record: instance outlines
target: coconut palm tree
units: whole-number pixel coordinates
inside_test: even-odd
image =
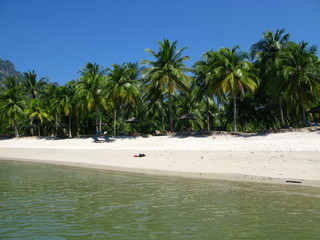
[[[22,80],[22,84],[27,94],[27,95],[31,97],[31,99],[35,99],[38,98],[39,91],[40,93],[48,83],[46,78],[44,78],[44,77],[39,80],[37,80],[37,75],[33,69],[32,71],[24,72],[24,79]],[[31,121],[31,125],[33,125],[33,118],[31,118],[30,121]],[[31,132],[33,136],[33,128],[31,128]]]
[[[184,128],[192,126],[192,129],[197,130],[203,129],[204,125],[204,121],[202,119],[202,115],[205,111],[205,110],[209,111],[209,106],[205,106],[209,103],[209,99],[205,104],[203,101],[199,101],[199,97],[198,99],[200,89],[196,86],[196,82],[192,81],[190,87],[188,91],[182,92],[179,94],[175,94],[174,97],[174,101],[177,107],[176,112],[179,117],[183,116],[185,114],[191,114],[196,118],[192,120],[179,120],[179,124],[180,126],[184,125]],[[176,126],[178,125],[177,123]]]
[[[143,72],[144,74],[144,78],[148,80],[149,84],[157,86],[162,93],[167,95],[169,103],[170,127],[170,131],[174,131],[173,124],[173,117],[172,98],[172,94],[177,90],[183,91],[188,86],[190,81],[189,77],[184,74],[191,70],[185,66],[184,62],[190,59],[188,56],[181,56],[186,47],[176,50],[177,41],[171,42],[165,38],[163,42],[158,41],[159,45],[159,51],[160,52],[156,53],[150,49],[145,49],[149,54],[155,58],[155,61],[146,60],[142,60],[141,63],[148,66]]]
[[[260,69],[262,74],[266,77],[274,72],[275,64],[278,58],[280,52],[286,45],[289,39],[290,35],[285,33],[285,29],[278,29],[275,34],[268,30],[264,34],[263,32],[263,37],[260,41],[256,43],[251,46],[251,55],[257,59],[256,64]],[[271,79],[266,79],[269,80]]]
[[[218,58],[216,66],[217,68],[217,76],[220,76],[214,78],[212,85],[213,89],[217,90],[221,90],[224,94],[228,94],[229,98],[233,99],[233,106],[234,110],[233,117],[234,131],[237,132],[236,115],[237,111],[236,100],[238,94],[241,93],[242,95],[247,91],[253,91],[258,87],[258,82],[257,72],[252,63],[246,60],[248,58],[248,54],[237,50],[240,48],[236,46],[231,49],[227,48],[221,48],[218,52]]]
[[[138,87],[138,83],[137,79],[139,74],[139,69],[137,64],[126,63],[121,65],[117,64],[113,64],[111,69],[109,71],[107,80],[106,93],[107,99],[109,99],[113,102],[114,108],[114,135],[116,135],[117,106],[119,107],[121,112],[121,123],[123,133],[124,131],[124,108],[127,103],[134,104],[139,100],[141,94]]]
[[[0,81],[0,94],[3,90],[4,91],[7,89],[14,88],[20,86],[21,86],[21,80],[18,78],[14,76],[10,76],[6,77],[1,83]]]
[[[56,83],[48,83],[44,89],[43,92],[43,94],[41,94],[41,99],[43,102],[45,104],[43,105],[48,107],[48,114],[53,117],[54,117],[54,125],[53,127],[55,135],[59,134],[58,133],[58,126],[59,110],[57,106],[58,106],[60,102],[60,98],[58,88],[59,90],[59,85]]]
[[[306,110],[307,106],[319,99],[320,93],[320,86],[318,72],[319,74],[320,64],[319,59],[315,56],[317,48],[314,44],[308,48],[308,42],[302,42],[298,44],[293,42],[290,42],[287,47],[281,53],[281,62],[282,70],[284,75],[285,81],[281,84],[279,86],[284,93],[284,98],[288,101],[292,103],[297,102],[301,106],[302,114],[302,119],[304,123],[306,120]]]
[[[85,67],[82,68],[80,72],[81,76],[77,84],[76,89],[76,93],[77,97],[85,99],[86,105],[87,110],[91,111],[92,108],[94,108],[96,113],[96,120],[97,124],[96,129],[97,132],[101,132],[101,112],[102,108],[106,108],[106,98],[104,94],[104,90],[106,82],[105,83],[105,78],[104,74],[107,71],[97,64],[88,63]]]
[[[47,83],[47,82],[46,78],[41,78],[38,82],[37,78],[37,74],[36,74],[33,69],[32,71],[24,72],[24,75],[23,84],[28,94],[30,94],[31,98],[33,99],[37,98],[38,93],[42,90]]]
[[[71,124],[72,124],[71,120],[74,102],[74,83],[72,82],[66,82],[68,83],[64,86],[60,86],[57,90],[59,92],[58,97],[59,95],[59,100],[57,106],[58,109],[66,115],[64,116],[68,116],[69,120],[68,118],[69,125],[68,123],[68,134],[69,138],[72,138],[72,128]]]
[[[38,123],[38,134],[39,138],[41,135],[40,127],[40,123],[44,123],[42,122],[46,119],[50,121],[51,117],[47,112],[44,106],[43,107],[43,103],[40,99],[36,98],[34,99],[32,99],[30,103],[26,112],[28,117],[31,119],[36,119]]]
[[[219,78],[218,65],[217,67],[219,57],[216,51],[212,50],[204,53],[201,60],[195,63],[194,67],[195,77],[196,75],[195,81],[199,88],[198,95],[198,99],[201,100],[204,96],[206,103],[207,126],[207,130],[210,131],[210,113],[209,109],[213,102],[214,97],[218,102],[218,107],[220,123],[222,127],[222,120],[220,112],[219,104],[222,94],[218,90],[215,85],[216,79]]]
[[[283,93],[273,87],[280,84],[278,83],[283,81],[283,77],[281,73],[281,66],[279,63],[279,55],[281,50],[285,48],[288,42],[290,35],[285,33],[285,29],[278,29],[274,34],[270,31],[267,30],[263,35],[263,37],[260,41],[256,43],[251,46],[251,55],[256,58],[255,66],[260,69],[259,76],[261,80],[260,89],[264,91],[269,90],[273,93],[279,104],[280,109],[280,113],[282,125],[284,125],[283,103],[284,101],[283,97]]]
[[[18,121],[24,114],[24,110],[26,103],[24,96],[24,94],[22,94],[22,88],[18,85],[15,84],[15,79],[11,78],[4,81],[6,86],[3,87],[0,93],[0,100],[1,104],[0,109],[0,114],[2,119],[6,119],[7,118],[14,128],[16,137],[19,137],[18,122]],[[10,87],[11,88],[6,88],[6,87]]]

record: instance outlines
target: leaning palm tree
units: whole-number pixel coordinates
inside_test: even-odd
[[[306,120],[306,107],[319,99],[320,95],[320,89],[319,76],[320,64],[319,60],[315,54],[317,49],[315,45],[308,48],[308,42],[302,42],[298,44],[290,42],[287,48],[283,50],[280,57],[282,69],[285,79],[283,83],[276,86],[279,89],[284,92],[284,98],[293,105],[292,103],[296,102],[300,104],[302,112],[302,116],[303,124]]]
[[[253,91],[258,87],[258,82],[257,72],[252,63],[246,60],[248,58],[248,54],[238,51],[239,47],[237,46],[231,49],[227,48],[223,48],[218,51],[218,58],[216,66],[218,71],[217,74],[220,77],[215,77],[212,85],[214,90],[221,90],[223,93],[228,95],[233,101],[233,106],[234,110],[233,117],[234,130],[236,133],[237,129],[236,115],[237,111],[236,98],[239,93],[244,94],[246,90]]]
[[[18,121],[24,114],[24,110],[26,103],[24,96],[20,87],[21,86],[11,86],[10,88],[6,89],[2,89],[1,93],[0,94],[0,100],[1,104],[0,109],[0,115],[2,119],[6,119],[7,118],[12,125],[15,131],[15,136],[19,138]]]
[[[146,60],[142,60],[141,63],[148,66],[143,72],[144,74],[144,78],[148,80],[148,84],[157,86],[162,93],[163,94],[167,93],[169,104],[170,126],[170,131],[174,131],[173,124],[173,117],[172,98],[172,94],[177,90],[183,91],[189,84],[189,77],[184,74],[190,70],[184,64],[185,61],[189,60],[189,56],[181,56],[186,47],[176,50],[177,41],[171,42],[165,38],[163,42],[158,41],[159,45],[159,51],[160,52],[156,53],[150,49],[145,49],[149,54],[155,58],[155,61]]]
[[[117,106],[119,106],[121,113],[121,122],[122,130],[124,133],[124,108],[127,103],[134,104],[137,102],[140,97],[140,92],[138,88],[138,83],[137,79],[139,72],[138,74],[139,69],[136,64],[132,64],[126,63],[128,64],[117,65],[119,64],[113,64],[108,74],[107,81],[106,89],[106,93],[107,99],[109,99],[113,102],[114,108],[114,135],[116,135]]]
[[[80,74],[81,72],[81,77],[80,77],[76,87],[76,94],[78,98],[85,99],[86,103],[86,107],[89,111],[94,107],[96,114],[96,120],[97,124],[96,129],[97,132],[101,132],[101,112],[102,108],[106,108],[106,99],[103,90],[105,86],[105,78],[104,73],[107,71],[97,64],[88,63],[85,67],[81,69]]]

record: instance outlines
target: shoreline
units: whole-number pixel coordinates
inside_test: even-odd
[[[39,149],[20,149],[17,148],[13,149],[1,149],[1,155],[0,160],[6,160],[21,161],[78,167],[144,174],[193,178],[199,178],[231,181],[252,182],[278,184],[286,184],[304,186],[320,187],[320,181],[318,176],[319,168],[312,168],[310,164],[304,164],[312,158],[317,158],[318,153],[291,153],[279,152],[275,153],[265,152],[223,152],[165,151],[151,151],[145,152],[146,157],[140,158],[136,158],[132,156],[132,151],[128,150],[93,150]],[[289,157],[296,163],[290,167],[286,162]],[[285,182],[288,181],[296,181],[301,182],[296,184]],[[284,159],[279,163],[280,157]],[[190,160],[184,159],[189,156]]]
[[[261,176],[241,174],[231,173],[209,173],[189,172],[173,171],[153,169],[119,167],[86,163],[79,163],[60,161],[51,161],[28,159],[17,159],[19,158],[6,159],[0,158],[0,161],[12,161],[34,163],[46,164],[60,166],[64,166],[81,168],[101,170],[112,171],[114,172],[139,174],[148,175],[168,177],[177,177],[199,179],[203,179],[223,181],[241,182],[252,183],[275,184],[296,186],[307,187],[313,187],[320,188],[320,182],[316,180],[295,179],[283,178],[278,178]]]
[[[220,135],[200,137],[180,137],[173,136],[124,138],[118,137],[114,143],[94,143],[91,138],[81,138],[54,140],[39,138],[23,138],[0,140],[0,160],[9,160],[37,162],[78,167],[93,168],[144,174],[225,180],[282,184],[288,184],[298,186],[305,186],[320,187],[320,132],[301,132],[281,133],[259,136]],[[140,153],[144,153],[146,157],[132,157]],[[285,181],[293,181],[288,183]]]

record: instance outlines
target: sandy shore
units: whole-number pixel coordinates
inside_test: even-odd
[[[230,180],[303,185],[320,187],[320,131],[305,131],[301,132],[274,133],[267,135],[217,135],[202,137],[190,137],[168,136],[125,138],[115,138],[116,142],[108,143],[93,143],[92,138],[85,138],[56,140],[33,138],[25,138],[0,140],[0,159],[51,163],[55,164],[134,172],[152,174]],[[145,157],[138,158],[132,156],[139,153],[145,153]],[[290,183],[286,181],[297,181],[302,183]]]

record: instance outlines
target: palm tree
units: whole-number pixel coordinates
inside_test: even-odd
[[[40,123],[43,123],[43,120],[46,119],[50,120],[51,118],[52,117],[48,114],[43,105],[43,103],[40,99],[34,98],[36,99],[32,99],[29,106],[27,110],[27,116],[31,119],[37,119],[38,121],[38,135],[40,138],[41,134],[40,127]]]
[[[18,124],[18,120],[24,115],[24,110],[26,102],[25,101],[23,93],[22,95],[22,90],[20,86],[19,85],[14,83],[15,82],[13,78],[9,78],[11,79],[6,79],[4,82],[6,86],[2,87],[2,89],[0,93],[0,100],[1,104],[0,109],[0,115],[1,115],[3,119],[7,118],[14,128],[16,137],[19,137],[19,132],[17,124]],[[8,87],[10,88],[5,88]]]
[[[181,50],[176,51],[176,47],[177,41],[171,42],[165,38],[163,42],[158,41],[159,45],[159,52],[157,53],[149,49],[146,49],[147,52],[157,60],[153,61],[147,60],[142,60],[141,63],[150,66],[143,70],[146,80],[148,78],[149,84],[157,86],[162,93],[163,94],[167,93],[168,97],[169,104],[170,126],[170,131],[173,131],[173,119],[172,98],[172,94],[178,89],[182,92],[189,84],[189,77],[183,74],[191,70],[184,65],[185,61],[189,60],[189,56],[181,56],[186,47],[179,49]]]
[[[46,78],[41,78],[38,82],[37,79],[37,73],[36,75],[33,69],[32,71],[26,72],[24,72],[24,77],[23,84],[26,89],[27,93],[30,94],[31,98],[33,99],[37,98],[38,93],[42,90],[47,83]]]
[[[64,86],[59,87],[57,91],[59,92],[58,97],[59,95],[59,99],[57,107],[60,111],[64,112],[65,116],[68,116],[69,120],[67,121],[69,122],[68,127],[68,135],[70,139],[72,137],[71,118],[73,109],[74,101],[73,103],[74,93],[74,86],[73,82],[66,82],[68,83]]]
[[[47,105],[48,107],[48,113],[50,116],[54,116],[54,130],[56,137],[58,133],[58,123],[59,111],[58,106],[60,102],[59,89],[59,85],[56,83],[50,83],[48,84],[47,84],[43,91],[42,97],[41,99],[46,107]]]
[[[223,48],[218,51],[218,59],[216,64],[219,77],[215,77],[212,85],[214,90],[221,90],[224,94],[228,94],[229,97],[233,99],[233,106],[234,110],[233,117],[234,131],[237,132],[236,115],[237,111],[236,100],[237,94],[240,93],[243,95],[247,90],[252,91],[256,89],[258,85],[258,81],[257,72],[252,63],[246,60],[248,58],[248,54],[238,51],[239,47],[237,46],[231,49],[227,48]]]
[[[287,45],[289,46],[281,52],[281,62],[282,70],[284,75],[285,81],[281,84],[279,86],[284,93],[284,98],[292,103],[296,100],[301,107],[302,113],[302,119],[304,123],[306,120],[306,107],[310,104],[311,100],[316,101],[320,95],[320,87],[318,72],[319,74],[320,64],[319,59],[315,56],[317,48],[314,45],[308,48],[308,42],[302,42],[298,44],[291,42]]]
[[[36,74],[33,69],[32,71],[24,72],[24,78],[22,81],[22,85],[24,86],[26,93],[32,98],[30,99],[35,99],[38,97],[38,93],[42,91],[47,84],[47,82],[46,78],[41,78],[38,82],[37,78],[37,74]],[[33,118],[31,118],[31,126],[33,123]],[[31,128],[31,132],[33,136],[33,128]]]
[[[258,42],[252,45],[251,50],[251,55],[257,59],[255,63],[256,67],[259,68],[259,76],[261,80],[260,87],[261,90],[265,91],[269,89],[273,93],[279,104],[280,109],[280,113],[282,125],[286,124],[284,121],[283,106],[283,100],[282,93],[277,91],[274,87],[278,82],[282,82],[283,78],[281,74],[281,67],[279,64],[279,55],[282,49],[286,47],[290,35],[285,33],[285,29],[278,29],[275,34],[268,30],[263,34],[263,38]]]
[[[217,69],[219,69],[217,65],[219,58],[218,53],[212,50],[203,54],[202,59],[194,64],[194,70],[196,77],[195,81],[199,88],[198,95],[198,99],[201,100],[204,96],[206,103],[207,126],[207,130],[210,131],[210,113],[209,109],[213,99],[217,99],[219,103],[219,99],[221,99],[221,95],[215,85],[216,79],[219,78]],[[218,105],[220,124],[222,128],[222,120],[220,112],[219,104]]]
[[[279,53],[286,45],[289,39],[290,34],[285,34],[285,29],[278,29],[275,34],[268,30],[264,34],[263,32],[263,37],[260,41],[256,43],[251,46],[251,55],[257,59],[256,65],[260,68],[261,72],[265,77],[272,73],[275,67],[275,62],[277,61]],[[269,80],[271,79],[266,79]]]
[[[196,118],[193,120],[180,120],[179,122],[180,126],[181,124],[186,125],[183,127],[190,127],[191,124],[192,129],[197,130],[203,129],[204,123],[202,119],[202,115],[205,111],[205,110],[209,111],[209,106],[206,104],[209,104],[210,100],[208,100],[205,104],[203,101],[199,101],[199,93],[200,89],[196,86],[196,82],[192,81],[191,85],[188,91],[180,93],[181,94],[175,94],[174,97],[175,103],[177,107],[176,111],[178,116],[182,117],[181,116],[188,113],[193,115]]]
[[[106,98],[103,91],[105,86],[105,78],[104,73],[107,71],[97,64],[88,63],[85,67],[81,69],[80,74],[81,72],[81,77],[80,77],[76,87],[76,93],[77,97],[85,99],[86,103],[86,107],[89,111],[93,108],[95,108],[97,125],[96,130],[97,132],[101,132],[101,109],[106,107]]]
[[[14,76],[9,76],[5,78],[0,84],[0,94],[3,90],[4,91],[7,89],[14,88],[20,86],[21,86],[21,80],[18,78]]]
[[[155,124],[162,132],[166,132],[165,120],[165,116],[167,116],[167,105],[164,100],[164,96],[163,93],[166,92],[160,89],[159,82],[154,82],[151,84],[148,80],[144,79],[143,80],[143,85],[142,90],[143,88],[144,92],[143,102],[148,105],[148,110],[152,110],[151,109],[156,110],[157,113],[160,113],[161,116],[161,126],[160,128],[157,126],[160,124]],[[152,111],[151,112],[147,111],[152,117]],[[160,117],[160,116],[155,117],[157,118]],[[153,117],[150,118],[153,119]]]
[[[122,130],[124,133],[124,106],[129,103],[135,104],[139,98],[141,94],[138,88],[138,83],[137,79],[139,74],[139,69],[137,64],[127,63],[121,65],[113,64],[108,74],[106,92],[107,99],[109,99],[113,102],[114,108],[114,135],[116,135],[117,106],[121,107],[120,108],[121,114],[121,120]]]

